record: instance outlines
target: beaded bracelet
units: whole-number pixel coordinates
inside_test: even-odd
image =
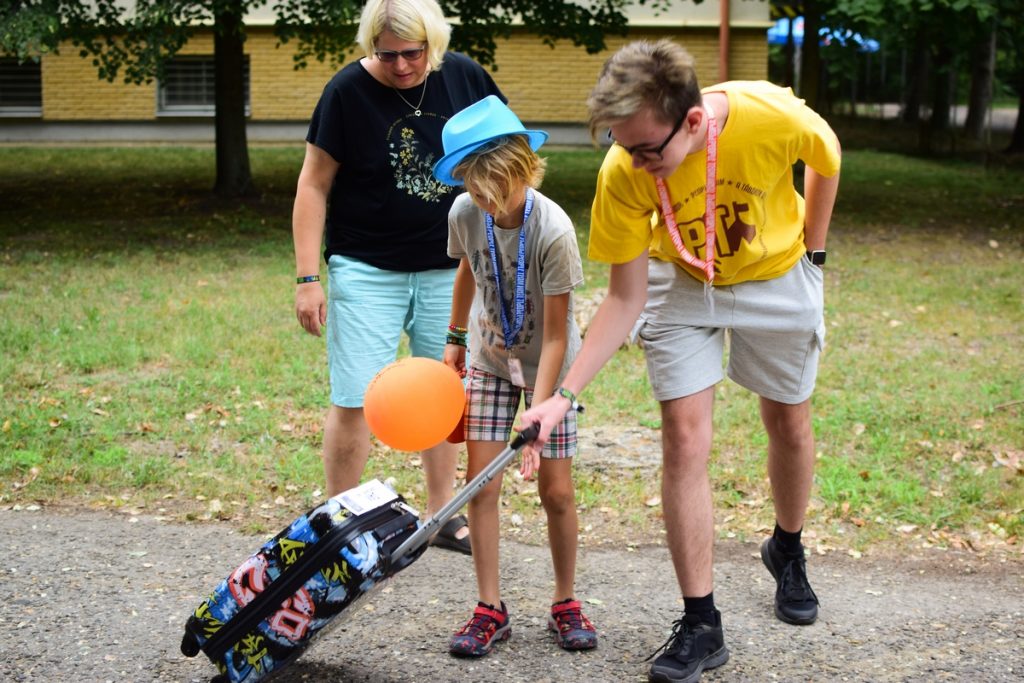
[[[320,281],[320,275],[308,275],[306,276],[301,276],[296,278],[296,283],[301,284]]]
[[[467,327],[461,327],[451,324],[448,327],[449,332],[456,334],[459,334],[465,336],[468,331]]]

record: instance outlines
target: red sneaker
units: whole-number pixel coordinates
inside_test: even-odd
[[[548,620],[548,627],[553,632],[557,644],[565,650],[584,650],[596,648],[598,642],[598,636],[595,628],[588,618],[582,613],[579,601],[570,599],[552,605],[551,613]]]
[[[471,618],[450,640],[449,649],[450,654],[457,656],[474,657],[480,657],[488,654],[495,643],[509,638],[511,634],[510,620],[506,606],[502,601],[500,611],[496,610],[490,605],[479,602]]]

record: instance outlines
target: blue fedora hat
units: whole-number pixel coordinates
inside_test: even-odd
[[[453,177],[452,172],[464,158],[492,140],[511,135],[523,135],[527,137],[531,148],[535,151],[541,147],[548,138],[548,132],[525,129],[519,118],[496,95],[491,95],[463,109],[450,118],[444,126],[442,133],[443,147],[445,154],[433,167],[433,176],[444,183],[457,186],[464,185],[462,181]]]

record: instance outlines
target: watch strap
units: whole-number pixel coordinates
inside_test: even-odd
[[[583,405],[579,403],[578,398],[572,391],[560,385],[556,391],[555,394],[566,398],[570,403],[570,408],[574,411],[581,413],[584,411]]]

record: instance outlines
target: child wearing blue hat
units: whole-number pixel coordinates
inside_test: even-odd
[[[530,405],[537,395],[542,400],[553,394],[582,344],[573,313],[572,290],[583,283],[582,266],[572,221],[558,205],[538,191],[546,164],[535,152],[547,140],[546,132],[526,130],[516,115],[493,95],[466,108],[447,121],[442,133],[445,155],[434,167],[435,178],[453,185],[464,185],[467,191],[456,199],[449,214],[448,255],[461,261],[455,278],[450,330],[443,360],[467,378],[467,404],[464,429],[469,459],[467,478],[479,473],[506,446],[521,397]],[[561,648],[583,651],[597,646],[597,633],[574,596],[578,525],[571,466],[577,447],[576,410],[569,410],[542,452],[526,446],[520,471],[526,478],[539,471],[539,494],[546,513],[556,588],[548,624]],[[452,655],[475,657],[486,655],[495,643],[510,637],[510,618],[499,587],[499,504],[501,481],[500,474],[469,503],[470,531],[480,601],[468,622],[451,638],[449,650]],[[466,354],[467,334],[471,357],[467,368]]]

